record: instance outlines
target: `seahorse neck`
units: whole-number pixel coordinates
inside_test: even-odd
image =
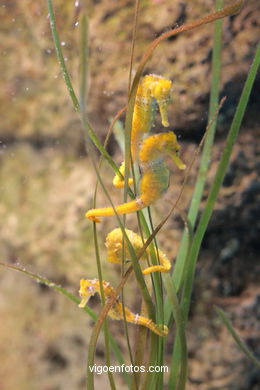
[[[162,153],[160,149],[160,141],[158,144],[158,138],[155,134],[154,136],[149,137],[144,140],[140,150],[140,156],[139,154],[140,163],[149,163],[152,161],[156,160],[160,157],[162,157]]]

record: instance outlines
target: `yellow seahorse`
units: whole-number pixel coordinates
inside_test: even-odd
[[[127,322],[135,324],[144,326],[148,328],[155,333],[160,336],[165,336],[168,334],[168,330],[167,326],[155,324],[151,319],[141,316],[142,315],[132,313],[126,306],[124,309]],[[81,279],[80,284],[80,288],[79,293],[81,300],[79,307],[83,308],[87,303],[90,297],[96,293],[100,293],[100,284],[98,279],[94,279],[90,280],[86,279]],[[110,309],[108,313],[111,318],[118,320],[123,320],[124,318],[123,309],[121,301],[117,298],[115,302]],[[115,296],[115,291],[113,287],[106,281],[102,281],[106,302]]]
[[[107,260],[112,263],[117,264],[122,264],[122,251],[124,246],[124,258],[127,260],[131,259],[131,258],[126,242],[123,246],[123,236],[122,232],[120,228],[116,228],[107,235],[106,239],[105,244],[108,250]],[[160,265],[151,266],[143,270],[143,274],[146,275],[157,271],[166,273],[170,271],[171,267],[171,263],[165,254],[158,248],[158,254]],[[130,230],[124,229],[135,251],[137,256],[140,254],[143,248],[143,243],[141,237],[137,234]],[[146,259],[145,253],[141,256],[140,260]],[[148,247],[145,251],[149,253]]]
[[[153,120],[153,102],[156,101],[159,107],[163,127],[168,127],[169,125],[167,114],[167,107],[170,101],[170,97],[172,85],[171,81],[160,76],[151,74],[143,77],[139,83],[133,113],[131,137],[131,154],[133,162],[138,161],[139,151],[140,145],[144,136],[150,132]],[[121,189],[124,185],[124,182],[119,175],[115,175],[113,182],[114,186]],[[120,167],[119,170],[124,177],[125,171],[125,163],[123,162]],[[129,178],[129,185],[133,184],[133,179]]]
[[[168,132],[166,133],[156,134],[145,139],[142,144],[139,154],[139,162],[141,170],[140,196],[134,200],[115,207],[117,214],[124,214],[131,213],[144,208],[152,204],[167,190],[169,183],[169,169],[164,160],[167,156],[171,157],[179,169],[185,169],[185,165],[178,156],[180,147],[177,141],[176,135],[172,132]],[[111,216],[115,214],[113,207],[107,207],[105,208],[91,209],[86,213],[86,217],[96,222],[100,222],[99,217],[106,216]]]

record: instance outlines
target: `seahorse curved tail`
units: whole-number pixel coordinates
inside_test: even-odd
[[[168,332],[168,327],[165,325],[155,324],[152,320],[142,316],[138,315],[139,314],[134,315],[132,314],[131,318],[127,320],[130,322],[135,324],[144,326],[151,330],[153,332],[162,337],[167,336]]]
[[[120,205],[119,205],[115,207],[117,214],[122,215],[120,214],[125,214],[137,211],[147,206],[142,202],[141,198],[138,198],[134,200]],[[114,209],[111,207],[108,207],[104,208],[90,209],[85,215],[87,218],[96,222],[100,222],[101,221],[99,217],[110,216],[116,215],[115,214]]]

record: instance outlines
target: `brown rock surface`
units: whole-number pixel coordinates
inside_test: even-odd
[[[14,1],[1,7],[2,24],[2,54],[1,69],[3,85],[0,92],[1,122],[0,133],[3,141],[11,139],[29,139],[38,144],[56,141],[75,149],[82,141],[79,121],[72,108],[59,70],[48,24],[46,2],[42,0],[36,3],[30,0],[24,2]],[[87,107],[93,127],[100,135],[104,135],[108,126],[108,119],[125,105],[127,89],[131,42],[133,11],[133,3],[126,0],[115,2],[105,1],[95,2],[89,12],[90,16],[89,47],[89,93]],[[208,25],[163,42],[156,50],[145,71],[161,74],[172,79],[174,83],[173,103],[170,114],[170,120],[174,128],[191,135],[205,125],[208,103],[213,25]],[[254,0],[249,0],[240,14],[224,21],[223,46],[222,95],[227,95],[228,99],[222,115],[223,126],[232,114],[254,53],[259,36],[260,4]],[[161,33],[179,24],[193,20],[213,10],[213,2],[202,0],[193,1],[192,5],[181,0],[174,1],[146,1],[141,4],[134,65],[134,70],[147,45]],[[78,85],[78,73],[79,17],[73,1],[65,5],[56,0],[55,5],[58,27],[67,65],[77,91]],[[256,106],[252,106],[252,111],[256,112]]]
[[[95,178],[90,161],[82,152],[83,140],[80,123],[72,108],[59,71],[50,34],[45,1],[14,1],[8,1],[0,8],[2,43],[0,105],[1,125],[0,171],[1,191],[0,216],[0,249],[3,259],[12,263],[19,261],[28,268],[40,273],[63,285],[77,294],[79,277],[97,275],[90,224],[84,219],[84,211],[93,204],[91,199]],[[190,363],[188,390],[257,390],[260,382],[259,374],[238,349],[213,312],[212,304],[216,303],[228,312],[238,332],[256,354],[259,349],[259,252],[259,144],[259,82],[258,78],[214,214],[204,241],[198,265],[188,330]],[[88,335],[93,323],[62,297],[16,273],[0,269],[0,342],[3,359],[0,369],[0,389],[80,390],[86,387],[84,381]],[[125,104],[127,88],[133,13],[133,2],[125,0],[113,1],[93,1],[90,19],[90,64],[88,110],[94,128],[103,138],[108,126],[108,120]],[[174,83],[174,92],[170,115],[171,125],[183,136],[181,140],[183,160],[188,163],[197,145],[195,141],[202,133],[207,115],[212,37],[213,27],[209,25],[163,43],[156,51],[146,71],[170,77]],[[225,140],[225,131],[229,123],[259,38],[260,5],[258,1],[249,0],[240,14],[224,21],[222,95],[228,95],[222,112],[204,199],[205,201]],[[161,33],[177,24],[190,21],[213,10],[213,1],[199,0],[191,2],[163,0],[142,2],[137,40],[134,70],[148,42]],[[78,15],[75,3],[56,0],[55,5],[58,25],[68,66],[75,84],[78,85]],[[178,216],[171,219],[158,237],[161,246],[174,261],[181,235],[182,223]],[[162,202],[156,204],[154,214],[158,222],[180,190],[183,174],[172,167],[171,185]],[[186,211],[194,186],[198,163],[196,161],[183,196],[181,207]],[[98,227],[102,262],[105,257],[105,249],[102,243],[107,232],[114,227],[114,219],[107,219]],[[121,272],[104,261],[104,273],[115,286]],[[112,322],[112,331],[118,338],[123,352],[127,353],[120,323]],[[112,171],[104,164],[104,176],[115,201],[118,193],[111,185]],[[104,364],[102,338],[98,347],[97,363]],[[98,388],[109,386],[100,376],[97,380]],[[99,205],[108,204],[103,194],[99,190]],[[131,280],[131,297],[137,297],[138,293]],[[133,300],[132,305],[139,311],[138,302]],[[112,142],[110,148],[115,151],[117,147]]]

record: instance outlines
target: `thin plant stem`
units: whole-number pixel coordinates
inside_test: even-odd
[[[139,366],[143,365],[145,353],[145,346],[147,341],[148,329],[144,327],[139,327],[137,331],[136,343],[135,344],[135,349],[134,366]],[[132,382],[132,385],[131,390],[133,390],[137,387],[138,389],[140,385],[141,373],[142,372],[138,372],[135,378],[136,380]],[[141,313],[141,315],[144,315],[144,311],[146,316],[146,308],[144,304],[144,302],[142,302]]]
[[[88,27],[88,23],[85,11],[82,16],[81,22],[80,37],[80,79],[80,110],[82,118],[86,118],[86,107],[87,85],[87,75],[88,47],[87,43]],[[101,303],[104,307],[105,302],[105,298],[102,281],[103,280],[101,263],[100,258],[98,243],[97,233],[95,224],[93,224],[93,232],[95,252],[96,261],[98,273],[98,277],[100,282],[100,287]],[[107,366],[110,366],[110,351],[109,336],[108,326],[105,318],[104,325],[105,354],[105,357]],[[108,372],[108,376],[110,384],[110,389],[115,390],[116,389],[114,380],[112,372]],[[93,201],[95,205],[95,196]]]
[[[52,0],[47,0],[49,13],[50,25],[52,33],[54,43],[59,63],[64,79],[66,85],[68,90],[74,107],[77,112],[80,112],[80,105],[75,93],[74,89],[72,85],[70,76],[67,70],[59,38],[57,30],[54,12],[53,7]]]
[[[86,102],[87,93],[88,89],[87,81],[88,73],[88,19],[86,13],[87,12],[84,12],[81,17],[80,30],[80,109],[83,116],[85,116]]]
[[[80,113],[82,118],[85,119],[86,117],[86,107],[87,85],[87,75],[88,47],[87,42],[88,28],[87,17],[85,12],[84,12],[81,19],[80,38]],[[93,222],[93,233],[95,252],[96,261],[100,286],[101,303],[104,307],[105,301],[105,295],[104,295],[102,270],[100,257],[97,233],[96,226]],[[109,335],[108,326],[105,318],[104,325],[105,354],[106,363],[109,368],[111,360],[110,355],[110,350]],[[112,372],[108,371],[108,376],[111,390],[116,390],[113,374]],[[96,197],[93,198],[94,205],[96,201]]]
[[[178,357],[178,365],[177,376],[173,375],[174,371],[170,371],[170,376],[168,384],[168,388],[172,390],[184,390],[185,388],[187,376],[187,366],[188,362],[187,351],[187,347],[185,331],[185,323],[183,319],[183,314],[179,302],[176,288],[172,279],[169,274],[164,274],[163,279],[166,290],[171,303],[173,315],[176,325],[176,338],[178,341],[179,349],[180,353]]]
[[[187,169],[179,195],[170,212],[171,214],[176,207],[185,222],[185,229],[184,233],[187,235],[188,241],[188,247],[190,250],[191,243],[191,239],[193,236],[193,228],[188,218],[184,213],[179,210],[178,205],[182,195],[195,160],[196,160],[207,136],[214,119],[217,117],[218,113],[222,106],[226,98],[224,97],[220,102],[214,116],[211,121],[208,125],[204,134],[197,148],[194,153],[190,163]],[[188,262],[188,257],[189,249],[182,261],[181,259],[181,267],[180,265],[176,272],[176,265],[173,274],[173,279],[176,286],[177,292],[179,292],[181,286],[185,278],[185,275]],[[168,297],[165,303],[164,308],[165,319],[166,323],[170,323],[171,313],[171,309]],[[179,272],[178,277],[175,275],[177,271]],[[161,222],[163,225],[166,221],[165,220]]]
[[[100,285],[100,289],[101,301],[103,307],[105,304],[105,297],[103,285],[103,280],[101,263],[99,251],[98,240],[97,234],[96,223],[93,222],[93,232],[95,251],[96,262],[98,271],[98,276]],[[109,340],[108,331],[107,321],[105,317],[103,326],[104,326],[105,351],[105,357],[107,366],[110,367],[110,361],[111,363],[110,356]],[[111,390],[116,390],[115,384],[112,372],[108,371],[108,374],[110,385]]]
[[[213,211],[216,200],[224,179],[225,175],[233,148],[235,142],[240,129],[241,124],[246,108],[260,62],[260,44],[259,42],[255,56],[242,91],[228,135],[224,150],[220,161],[217,170],[206,204],[193,239],[190,251],[187,277],[184,285],[182,305],[184,319],[186,322],[189,309],[194,277],[196,264],[201,244],[203,238]]]
[[[88,120],[88,119],[81,114],[80,104],[76,95],[74,89],[72,85],[70,76],[66,66],[59,37],[57,30],[52,0],[47,0],[49,14],[50,24],[51,29],[55,48],[57,54],[58,60],[65,82],[68,91],[74,108],[79,115],[83,127],[85,131],[84,136],[86,147],[88,144],[88,136],[93,143],[104,157],[115,172],[122,178],[123,178],[117,166],[107,151],[106,151],[98,137],[97,137]]]
[[[243,340],[239,337],[226,314],[223,310],[216,306],[215,305],[215,310],[221,319],[227,329],[239,347],[244,353],[255,365],[259,370],[260,368],[260,360],[258,360],[247,346]]]
[[[215,113],[218,106],[221,65],[221,47],[222,25],[222,19],[220,19],[215,21],[215,28],[213,40],[212,71],[212,75],[210,99],[210,103],[207,134],[204,145],[201,160],[200,167],[187,219],[189,224],[189,231],[185,229],[177,255],[173,277],[174,283],[176,283],[178,289],[183,285],[185,272],[187,268],[188,262],[189,250],[191,243],[193,228],[194,228],[204,187],[205,186],[206,176],[209,166],[211,153],[216,127],[217,117]],[[181,346],[179,335],[177,333],[172,353],[171,372],[169,382],[169,388],[177,389],[180,361],[179,357]],[[218,10],[223,7],[223,0],[216,0],[216,9]],[[167,319],[169,322],[169,304],[168,307],[166,306]]]
[[[135,46],[136,44],[137,30],[139,15],[140,4],[140,0],[135,0],[134,18],[133,27],[132,38],[131,53],[130,62],[129,73],[128,90],[128,94],[129,94],[131,86],[132,78],[132,72],[134,56]]]
[[[157,323],[164,324],[164,319],[163,296],[163,286],[161,273],[157,273],[151,274],[154,287],[155,298],[156,304],[156,319]],[[155,237],[150,247],[150,251],[151,261],[153,265],[159,264],[159,258],[157,241]],[[164,347],[164,340],[159,337],[158,344],[157,365],[163,365]],[[157,382],[157,387],[160,388],[163,386],[163,372],[161,372],[156,375],[151,375],[151,382],[153,380],[152,376],[155,376],[154,381]],[[150,206],[148,208],[149,223],[151,227],[151,232],[155,231],[154,230],[151,211]]]
[[[190,207],[188,214],[188,218],[193,229],[195,225],[206,180],[206,176],[210,165],[212,146],[214,141],[217,119],[215,113],[218,106],[221,65],[221,47],[222,25],[222,19],[220,19],[215,21],[215,28],[213,42],[212,69],[212,74],[210,98],[208,125],[211,123],[203,148],[199,171]],[[187,254],[189,245],[188,244],[189,238],[187,232],[184,231],[176,260],[175,271],[173,277],[176,284],[179,289],[183,265]],[[223,0],[216,0],[216,10],[222,9],[223,4]]]
[[[133,67],[134,55],[136,41],[138,21],[139,14],[140,0],[135,0],[134,17],[132,37],[131,51],[129,71],[128,86],[128,94],[129,96],[132,80],[132,71]],[[127,340],[127,344],[130,358],[132,364],[134,363],[131,349],[128,331],[128,325],[125,317],[124,296],[124,291],[122,288],[122,300],[124,320],[125,331]],[[132,389],[134,385],[137,390],[138,386],[138,377],[134,371],[133,376]],[[125,274],[124,273],[124,260],[122,257],[121,275]],[[126,217],[123,217],[123,223],[125,227],[125,225]],[[122,256],[123,258],[124,248],[124,243],[123,241],[123,247]],[[135,349],[140,349],[142,345],[140,345]],[[141,356],[141,352],[139,351],[138,355]],[[126,198],[126,191],[124,195]],[[126,188],[125,186],[126,190],[127,192],[127,186]],[[134,179],[135,181],[135,176]]]

